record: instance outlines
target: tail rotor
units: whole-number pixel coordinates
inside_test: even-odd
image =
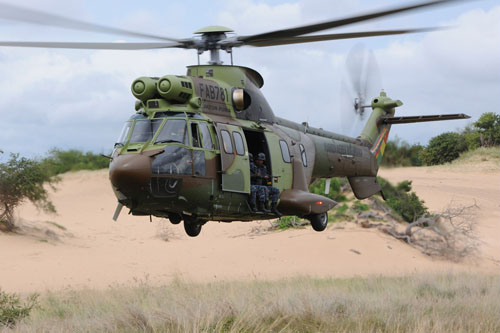
[[[341,107],[340,111],[341,117],[341,123],[344,133],[350,136],[357,136],[361,131],[366,119],[366,109],[371,108],[370,102],[373,97],[377,96],[382,86],[381,76],[377,62],[372,51],[367,51],[365,47],[361,44],[357,44],[352,48],[347,56],[345,66],[345,74],[341,83]]]

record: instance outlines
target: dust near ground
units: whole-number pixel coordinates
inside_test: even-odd
[[[154,218],[151,224],[148,217],[133,217],[124,210],[117,223],[111,220],[117,201],[111,191],[107,170],[92,172],[87,171],[65,174],[56,192],[51,195],[59,215],[47,215],[39,212],[29,204],[25,204],[18,213],[22,234],[0,234],[0,287],[6,291],[25,292],[89,287],[99,289],[118,284],[126,284],[145,279],[154,284],[167,283],[175,278],[198,281],[211,281],[249,279],[274,279],[292,276],[335,277],[382,275],[390,276],[432,272],[473,272],[498,273],[500,266],[500,168],[472,168],[465,166],[443,167],[398,168],[381,170],[380,175],[394,182],[410,179],[417,194],[424,199],[431,211],[438,212],[453,204],[469,205],[475,203],[479,206],[478,233],[482,242],[479,256],[457,263],[434,259],[375,229],[364,229],[353,223],[333,223],[322,233],[315,232],[309,227],[279,232],[267,232],[269,222],[229,223],[207,222],[198,238],[190,238],[185,235],[182,225],[171,225],[168,221]]]

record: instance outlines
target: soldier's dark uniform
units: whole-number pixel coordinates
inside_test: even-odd
[[[256,182],[257,185],[261,185],[266,188],[267,193],[263,193],[260,195],[265,195],[264,201],[265,203],[265,208],[268,209],[268,204],[270,198],[271,201],[271,210],[277,215],[281,216],[277,209],[277,204],[279,197],[280,192],[279,189],[271,185],[268,185],[268,181],[270,181],[270,175],[268,174],[266,165],[262,163],[265,161],[265,153],[259,153],[257,159],[263,162],[259,164],[255,164]]]
[[[250,165],[251,185],[251,189],[249,201],[250,206],[253,211],[257,211],[257,206],[256,204],[258,199],[259,209],[265,212],[268,212],[267,208],[262,206],[267,202],[268,192],[267,187],[260,184],[262,182],[258,179],[257,174],[257,169],[255,164],[253,161],[253,157],[251,153],[249,153]]]

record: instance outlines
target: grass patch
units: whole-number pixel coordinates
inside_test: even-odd
[[[497,163],[500,163],[500,145],[495,147],[481,147],[474,150],[465,152],[460,155],[457,159],[451,162],[452,165],[471,164],[482,162],[489,161]]]
[[[383,277],[331,279],[298,278],[273,281],[243,281],[210,283],[206,284],[190,283],[177,280],[166,286],[154,287],[142,282],[134,287],[116,287],[103,291],[89,290],[49,293],[41,296],[40,307],[33,309],[31,316],[16,327],[16,331],[66,331],[77,332],[100,331],[116,332],[120,331],[217,332],[267,332],[274,331],[294,332],[375,331],[448,332],[453,331],[500,332],[500,277],[475,275],[412,275],[405,277]]]
[[[35,294],[30,296],[23,301],[19,295],[7,293],[0,290],[0,327],[13,327],[21,320],[29,316],[31,311],[36,307],[37,303],[38,295]]]
[[[357,200],[353,203],[352,208],[355,212],[364,212],[369,210],[370,208],[370,206],[361,202],[362,201]]]

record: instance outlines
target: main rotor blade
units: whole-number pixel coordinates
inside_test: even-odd
[[[445,4],[451,2],[462,1],[464,0],[435,0],[427,2],[414,4],[413,5],[372,12],[360,15],[314,24],[302,26],[294,28],[280,30],[248,36],[242,36],[238,37],[238,41],[248,44],[251,42],[274,39],[279,39],[288,38],[320,31],[339,27],[387,16],[427,7]]]
[[[52,14],[47,13],[40,11],[16,6],[3,3],[0,3],[0,18],[37,24],[51,26],[66,28],[70,29],[112,34],[137,37],[179,42],[180,40],[173,38],[143,33],[100,25]]]
[[[114,50],[144,50],[151,49],[174,48],[187,48],[183,43],[163,43],[159,42],[143,43],[114,43],[74,42],[28,42],[6,41],[0,41],[0,46],[19,47],[55,48],[80,49],[91,49]]]
[[[258,47],[262,47],[302,43],[317,42],[332,40],[352,39],[357,38],[381,36],[396,35],[403,34],[418,33],[445,29],[447,28],[420,28],[416,29],[387,30],[379,31],[373,31],[359,32],[345,33],[329,34],[305,36],[301,36],[286,38],[253,41],[245,43],[246,45]]]

